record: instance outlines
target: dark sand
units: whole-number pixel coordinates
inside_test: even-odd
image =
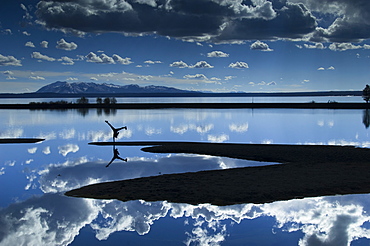
[[[0,144],[7,144],[24,143],[35,143],[40,142],[46,140],[44,139],[28,138],[1,138],[0,140]]]
[[[238,144],[234,144],[163,142],[119,142],[115,145],[150,145],[154,147],[144,147],[144,151],[159,153],[193,153],[261,161],[279,162],[284,164],[266,166],[241,168],[178,174],[171,174],[91,185],[67,192],[67,196],[106,199],[116,199],[125,201],[142,199],[148,201],[159,201],[166,200],[170,202],[194,204],[209,203],[219,206],[246,203],[263,203],[298,198],[345,194],[370,193],[370,149],[335,146],[278,145]],[[113,143],[102,143],[99,145],[108,145]]]

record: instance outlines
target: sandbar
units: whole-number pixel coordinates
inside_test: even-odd
[[[117,199],[123,201],[135,200],[156,201],[165,201],[178,203],[199,204],[207,203],[222,206],[237,204],[252,203],[257,204],[308,197],[370,193],[370,149],[345,146],[297,145],[255,144],[227,143],[162,142],[152,142],[153,146],[143,148],[144,151],[156,153],[191,153],[270,162],[278,162],[283,164],[253,167],[249,167],[175,174],[170,174],[90,185],[66,192],[67,196],[101,199]],[[120,142],[115,144],[131,146],[136,142]],[[151,142],[137,142],[138,145],[147,145]]]
[[[0,138],[0,144],[9,144],[26,143],[35,143],[40,142],[45,140],[46,139],[30,138]]]

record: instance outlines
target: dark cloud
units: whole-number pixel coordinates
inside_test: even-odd
[[[149,34],[155,34],[187,40],[202,41],[209,41],[217,43],[229,43],[247,40],[303,39],[314,42],[356,42],[370,38],[370,1],[366,0],[261,0],[225,0],[221,1],[217,0],[101,0],[78,0],[74,1],[66,0],[45,0],[38,3],[36,12],[38,19],[45,27],[78,34],[85,33],[93,33],[116,32],[132,35]]]
[[[249,19],[235,20],[229,23],[217,39],[221,41],[231,40],[249,40],[253,39],[268,40],[280,38],[299,38],[315,30],[316,26],[316,21],[315,19],[303,4],[296,4],[288,3],[285,7],[277,11],[278,13],[277,17],[269,21],[262,19]]]
[[[311,10],[320,14],[319,19],[323,26],[318,28],[315,32],[310,35],[310,40],[314,42],[358,42],[370,38],[370,1],[366,0],[357,0],[355,1],[347,0],[289,0],[295,2],[302,2]],[[328,24],[324,22],[329,22]]]
[[[332,42],[358,42],[364,39],[370,38],[370,22],[362,22],[362,20],[351,19],[347,17],[337,18],[324,35],[325,38]]]
[[[177,37],[200,36],[206,33],[214,33],[222,23],[221,19],[214,15],[203,15],[192,13],[192,10],[185,9],[184,11],[177,10],[179,7],[167,5],[164,1],[157,1],[154,6],[144,3],[145,1],[141,4],[136,1],[130,0],[126,1],[111,1],[103,0],[87,1],[81,0],[70,2],[72,1],[41,1],[37,6],[37,15],[40,20],[44,22],[46,27],[61,29],[65,31],[100,32],[122,32],[131,34],[154,33],[161,35]]]
[[[69,1],[65,0],[39,1],[36,12],[39,22],[48,28],[58,29],[65,32],[90,32],[94,33],[111,32],[120,32],[133,35],[144,34],[155,34],[172,37],[202,41],[227,42],[262,39],[295,38],[300,37],[315,30],[316,20],[303,4],[290,3],[283,0],[269,1],[265,0],[257,1],[238,1],[226,0],[222,1],[210,0],[172,0],[168,1],[160,0],[133,0],[119,1],[97,0],[88,1],[84,0]]]

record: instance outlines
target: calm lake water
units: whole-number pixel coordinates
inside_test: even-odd
[[[43,142],[36,144],[0,144],[0,187],[1,193],[0,208],[0,245],[337,245],[370,245],[370,198],[369,194],[311,198],[262,204],[246,204],[220,207],[207,204],[195,205],[169,203],[165,201],[160,202],[100,200],[65,197],[64,191],[95,183],[172,173],[228,168],[267,164],[219,157],[181,154],[154,154],[141,152],[140,147],[117,146],[122,158],[127,158],[127,162],[116,160],[106,169],[113,156],[112,146],[99,146],[87,145],[93,141],[112,141],[112,133],[105,119],[117,127],[127,126],[128,130],[121,130],[118,141],[187,141],[249,143],[351,145],[366,148],[370,147],[369,126],[369,112],[362,110],[285,109],[203,109],[129,110],[102,111],[92,109],[85,111],[72,110],[57,111],[0,110],[0,137],[46,138]]]
[[[330,101],[341,102],[349,102],[353,103],[360,102],[364,102],[361,96],[332,96],[328,97],[324,96],[318,96],[316,97],[117,97],[116,99],[118,103],[186,103],[190,102],[197,103],[265,103],[297,103],[310,102],[314,101],[318,103],[325,103]],[[20,103],[27,104],[30,102],[44,102],[57,101],[62,100],[70,102],[76,102],[78,98],[0,98],[0,104],[5,104]],[[96,103],[96,97],[91,98],[87,97],[90,103]]]

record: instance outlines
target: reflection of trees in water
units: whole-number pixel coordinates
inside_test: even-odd
[[[100,116],[103,114],[104,111],[104,115],[116,115],[117,111],[117,109],[113,108],[97,108],[97,115]]]
[[[100,116],[104,114],[105,115],[113,115],[113,116],[117,114],[117,109],[113,108],[97,108],[97,115]],[[29,109],[32,111],[55,111],[66,112],[74,109],[64,108],[58,108],[56,109]],[[88,108],[77,108],[76,111],[78,114],[84,117],[89,114],[89,110],[92,110]]]
[[[77,110],[78,114],[83,115],[81,116],[85,116],[88,115],[89,111],[89,109],[87,108],[78,108]]]
[[[363,112],[363,123],[367,129],[368,127],[369,129],[370,123],[370,114],[369,109],[365,109]]]

